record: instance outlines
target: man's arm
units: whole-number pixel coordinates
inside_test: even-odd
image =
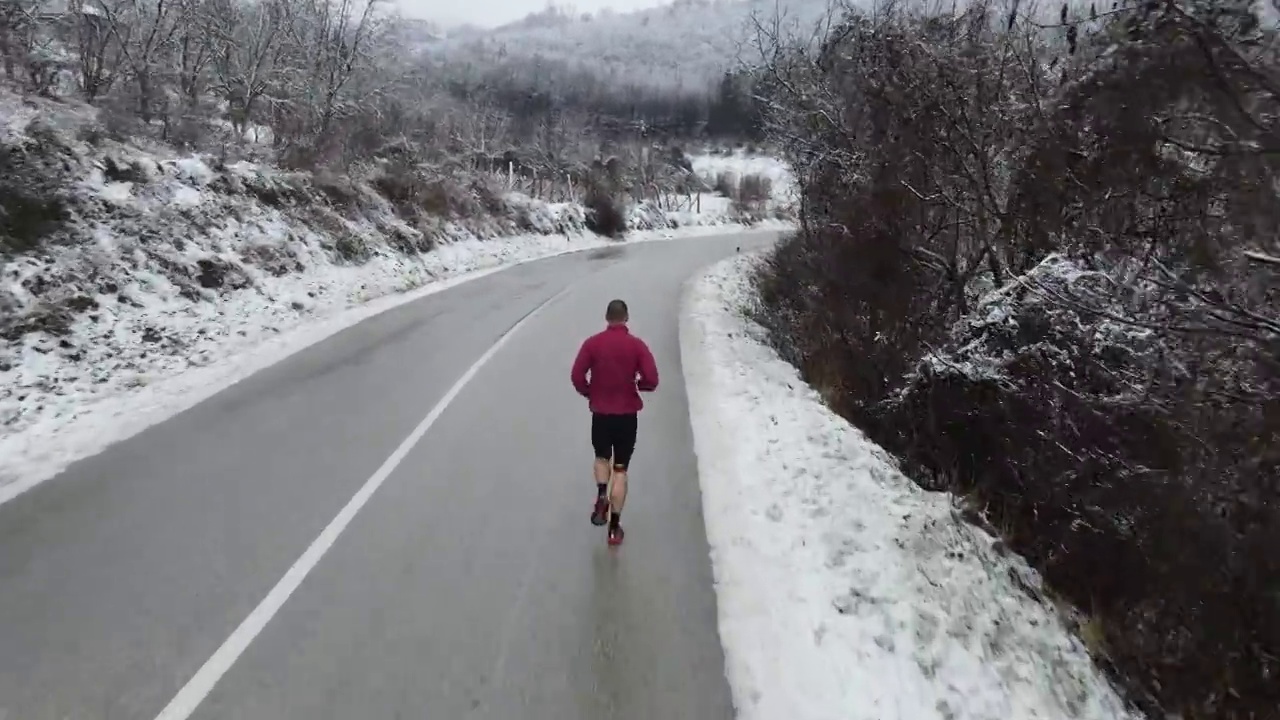
[[[589,392],[589,384],[587,373],[591,364],[591,355],[588,341],[584,341],[579,350],[571,369],[571,381],[575,389],[580,395],[587,397]]]
[[[637,389],[643,392],[653,392],[659,385],[659,375],[655,360],[649,348],[643,341],[637,340],[640,357],[639,368],[639,379],[637,383]]]

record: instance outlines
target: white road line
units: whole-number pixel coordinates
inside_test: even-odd
[[[319,562],[356,515],[426,433],[461,391],[477,373],[518,330],[546,307],[569,291],[568,286],[536,307],[503,334],[455,383],[423,419],[364,484],[287,571],[277,583],[157,716],[156,720],[186,720],[190,716]]]

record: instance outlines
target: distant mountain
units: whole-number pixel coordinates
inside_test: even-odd
[[[574,24],[575,20],[582,19],[583,15],[578,14],[573,10],[552,4],[547,6],[544,10],[531,13],[520,20],[505,24],[493,29],[489,34],[508,34],[550,28],[559,28]]]
[[[423,19],[401,16],[396,18],[395,23],[389,28],[390,39],[398,45],[414,53],[421,52],[432,46],[443,42],[448,34],[444,28],[436,22]]]
[[[445,40],[432,46],[430,51],[444,61],[476,65],[535,62],[544,60],[585,69],[605,80],[625,84],[681,89],[704,88],[736,65],[739,58],[750,59],[753,12],[768,20],[780,11],[786,25],[803,30],[809,30],[826,15],[829,0],[677,0],[669,5],[628,13],[578,13],[553,6],[506,25],[487,31],[449,32]]]

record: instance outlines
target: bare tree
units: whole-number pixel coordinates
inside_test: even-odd
[[[75,17],[79,84],[83,95],[88,102],[93,103],[104,93],[110,90],[118,75],[122,57],[121,46],[98,0],[83,0],[73,6],[76,13]]]
[[[171,60],[171,44],[178,29],[181,12],[180,0],[107,0],[102,6],[109,26],[119,45],[124,64],[135,86],[137,114],[145,124],[150,124],[154,118],[162,93],[167,70],[167,62]]]
[[[6,76],[10,78],[18,78],[18,65],[24,62],[30,47],[32,35],[36,21],[35,17],[39,4],[37,0],[7,0],[0,4],[0,59],[3,63]]]
[[[482,95],[477,94],[466,107],[465,116],[452,126],[452,138],[462,151],[474,157],[488,157],[495,153],[505,150],[511,128],[511,115]]]
[[[176,0],[178,6],[175,21],[174,50],[176,57],[178,89],[187,107],[194,108],[198,103],[207,81],[206,69],[212,61],[217,47],[209,32],[207,19],[213,3],[209,0]]]
[[[283,34],[287,13],[284,3],[289,0],[264,0],[260,3],[243,0],[209,0],[207,7],[207,27],[214,47],[211,65],[214,77],[213,88],[228,104],[231,121],[238,137],[242,138],[249,123],[253,122],[259,103],[280,80],[287,68],[283,62],[286,52]]]
[[[357,75],[369,70],[370,47],[380,29],[377,16],[378,0],[300,0],[283,6],[286,14],[284,27],[288,68],[282,79],[285,100],[274,109],[274,128],[278,141],[294,145],[311,145],[311,151],[332,155],[336,119],[356,110],[347,93]]]

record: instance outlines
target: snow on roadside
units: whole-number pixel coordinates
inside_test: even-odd
[[[946,494],[926,492],[896,471],[885,453],[825,406],[795,371],[762,341],[765,332],[740,311],[754,300],[748,278],[755,254],[725,260],[686,287],[680,335],[728,675],[741,718],[908,720],[1092,720],[1134,718],[1053,609],[1030,598],[1020,587],[1039,584],[1033,572],[1018,559],[1001,553],[997,540],[958,518]]]
[[[0,380],[21,393],[0,403],[0,418],[24,416],[20,428],[0,435],[0,504],[56,474],[72,462],[94,454],[204,400],[240,380],[355,323],[396,306],[520,263],[616,243],[591,234],[532,235],[503,238],[458,240],[421,255],[381,255],[360,266],[317,264],[308,272],[261,279],[257,287],[193,303],[177,295],[162,277],[143,277],[130,284],[138,306],[105,307],[96,320],[80,319],[70,338],[80,357],[72,361],[55,339],[41,333],[26,336],[17,361],[0,358]],[[629,233],[627,242],[660,241],[725,233],[725,224]],[[137,327],[155,328],[153,337],[138,336]],[[773,222],[760,229],[778,229],[785,225]]]

